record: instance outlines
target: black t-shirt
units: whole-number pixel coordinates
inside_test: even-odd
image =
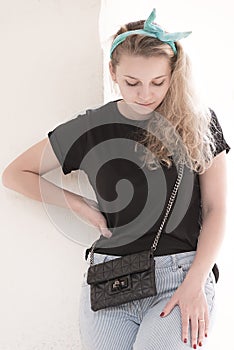
[[[109,239],[101,236],[97,243],[94,251],[101,254],[118,255],[124,255],[141,251],[150,248],[160,225],[173,187],[177,177],[177,169],[174,165],[170,168],[161,165],[157,170],[150,170],[144,165],[141,157],[143,153],[143,145],[135,153],[136,137],[147,124],[148,120],[133,120],[125,117],[119,112],[116,100],[94,109],[90,109],[74,118],[58,126],[48,133],[49,140],[65,174],[78,169],[85,171],[95,192],[100,211],[105,216],[108,226],[113,236]],[[202,224],[200,187],[198,174],[185,167],[182,181],[169,218],[162,232],[155,254],[159,256],[196,250],[198,237]],[[212,117],[215,125],[211,129],[215,137],[217,147],[214,156],[224,150],[228,152],[230,148],[225,140],[218,119],[212,110]]]

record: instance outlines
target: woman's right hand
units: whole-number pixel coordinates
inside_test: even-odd
[[[78,215],[79,215],[90,223],[97,228],[104,237],[109,238],[113,235],[112,234],[107,227],[107,223],[105,218],[99,209],[98,203],[93,200],[83,197],[82,197],[81,201],[80,201],[78,210],[77,211]]]

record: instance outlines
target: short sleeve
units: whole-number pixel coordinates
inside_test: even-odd
[[[62,170],[65,175],[71,172],[71,171],[80,169],[80,166],[85,152],[86,142],[86,125],[87,121],[86,118],[86,114],[82,114],[64,123],[59,125],[53,130],[48,133],[48,137],[53,150],[62,168]]]
[[[227,154],[231,148],[230,147],[227,143],[224,137],[223,132],[217,117],[214,111],[210,109],[211,113],[211,126],[210,124],[211,131],[214,137],[216,149],[214,153],[214,157],[223,151],[224,151],[225,149]]]

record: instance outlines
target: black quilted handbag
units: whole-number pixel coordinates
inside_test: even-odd
[[[128,255],[102,263],[94,265],[89,268],[87,279],[87,283],[91,285],[91,300],[92,310],[94,311],[111,306],[115,306],[134,300],[143,298],[147,296],[151,296],[156,295],[155,274],[155,262],[153,256],[153,251],[145,251],[129,255]]]
[[[154,241],[150,250],[144,251],[137,253],[131,254],[105,262],[98,264],[94,264],[94,248],[96,241],[93,243],[90,254],[90,265],[87,276],[87,283],[91,285],[90,292],[91,307],[94,312],[109,307],[117,306],[131,301],[156,295],[155,268],[154,251],[155,251],[164,225],[167,219],[183,176],[183,167],[180,165],[177,179],[167,206],[165,215],[163,219]]]

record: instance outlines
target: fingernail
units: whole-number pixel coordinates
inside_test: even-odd
[[[185,338],[184,341],[184,343],[187,343],[187,338]]]
[[[197,348],[196,344],[194,344],[193,347],[195,350]]]
[[[105,237],[108,238],[109,238],[113,235],[112,234],[110,231],[106,231],[105,233]]]
[[[202,342],[200,340],[199,345],[201,348],[202,346]]]
[[[207,333],[205,333],[205,337],[208,337]]]
[[[166,314],[163,312],[159,315],[162,317]]]

